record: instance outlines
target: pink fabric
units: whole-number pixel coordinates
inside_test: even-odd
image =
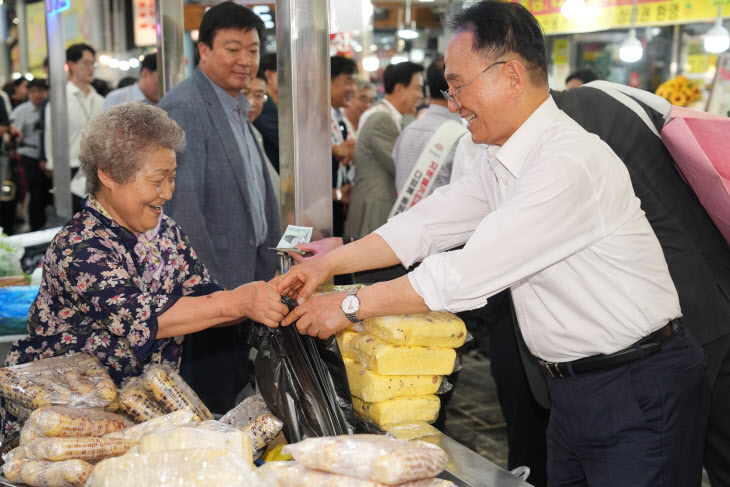
[[[671,120],[662,130],[662,140],[672,155],[681,173],[693,189],[702,204],[726,240],[730,245],[730,141],[730,118],[713,115],[677,107],[673,107]]]
[[[723,116],[709,113],[689,108],[681,107],[673,105],[671,111],[671,120],[679,117],[688,118],[710,119],[719,120],[728,120],[728,117]]]

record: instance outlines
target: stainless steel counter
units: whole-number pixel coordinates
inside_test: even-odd
[[[439,478],[452,481],[459,487],[529,487],[529,484],[457,442],[446,436],[440,436],[436,442],[436,437],[432,437],[435,441],[429,441],[440,446],[449,456],[449,463],[445,472],[441,474]]]

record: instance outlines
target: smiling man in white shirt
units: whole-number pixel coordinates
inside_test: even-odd
[[[279,290],[298,297],[301,303],[282,324],[296,323],[300,332],[324,338],[356,321],[372,317],[439,310],[458,311],[479,307],[493,294],[510,287],[522,336],[547,373],[553,407],[548,430],[548,482],[556,486],[699,486],[709,396],[704,351],[678,321],[682,311],[658,241],[634,193],[625,165],[605,143],[585,130],[559,110],[549,95],[543,34],[535,18],[520,4],[485,0],[459,13],[451,23],[455,34],[448,45],[445,56],[450,108],[468,121],[474,143],[491,144],[464,179],[443,188],[366,237],[292,269],[279,280]],[[406,276],[351,292],[331,294],[306,300],[318,284],[333,275],[403,263],[405,267],[422,260],[421,266]],[[462,244],[464,249],[444,252]]]

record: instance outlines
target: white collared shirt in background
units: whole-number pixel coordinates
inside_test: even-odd
[[[510,287],[522,335],[531,353],[548,361],[565,362],[597,354],[615,352],[650,334],[681,314],[678,297],[658,241],[634,193],[625,165],[604,142],[584,130],[558,108],[549,97],[502,147],[492,146],[482,151],[464,179],[439,189],[435,193],[377,230],[406,267],[424,258],[422,265],[408,275],[412,286],[432,310],[460,311],[484,306],[489,296]],[[438,253],[464,244],[461,250]]]
[[[89,86],[89,92],[86,96],[74,83],[68,81],[66,86],[67,121],[69,144],[69,168],[78,168],[80,164],[79,158],[81,134],[91,118],[102,110],[104,98],[99,95],[92,86]],[[51,102],[46,105],[44,137],[47,169],[53,169],[52,124],[50,113]]]

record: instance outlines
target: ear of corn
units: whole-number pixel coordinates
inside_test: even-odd
[[[127,427],[132,424],[122,416],[108,412],[89,409],[72,408],[61,406],[51,406],[35,410],[31,415],[28,424],[40,434],[49,437],[86,437],[91,436],[98,437]]]
[[[93,460],[122,455],[132,447],[133,443],[125,439],[111,438],[93,438],[44,438],[34,440],[25,446],[28,457],[32,459],[55,461],[61,461],[73,459],[88,460]]]
[[[34,461],[28,461],[22,465],[21,479],[24,482],[32,487],[79,487],[84,486],[93,470],[93,466],[85,461],[79,460],[70,460],[62,462]]]
[[[119,396],[120,409],[133,419],[137,423],[142,423],[164,415],[165,413],[159,405],[149,397],[146,391],[141,384],[141,379],[137,377],[130,380],[124,388],[120,391]]]
[[[259,417],[253,422],[242,430],[251,438],[253,445],[255,451],[261,450],[266,447],[269,443],[275,439],[283,427],[283,422],[271,414],[267,413]]]
[[[16,458],[6,461],[3,465],[3,472],[5,476],[10,482],[15,483],[23,480],[22,479],[21,476],[24,464],[30,462],[31,460],[24,458]]]
[[[0,369],[0,393],[7,399],[29,409],[33,409],[51,405],[66,405],[80,407],[105,408],[116,399],[116,389],[107,371],[94,356],[86,353],[77,353],[71,355],[49,358],[15,366]]]
[[[191,410],[195,415],[194,419],[198,421],[212,420],[213,416],[207,408],[189,386],[182,379],[179,375],[167,366],[160,365],[150,366],[144,375],[144,387],[156,401],[161,404],[165,411],[170,412],[181,410]]]

